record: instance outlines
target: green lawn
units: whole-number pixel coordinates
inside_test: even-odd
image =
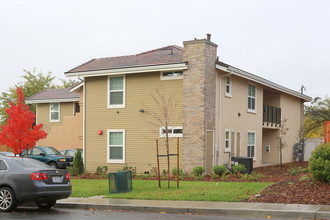
[[[109,189],[108,180],[102,179],[71,179],[72,187],[72,197],[89,197],[99,195],[103,195],[107,198],[134,199],[166,200],[182,200],[205,201],[226,201],[237,202],[242,201],[251,195],[259,193],[264,188],[274,183],[244,182],[216,182],[194,181],[180,181],[180,189],[176,189],[176,182],[171,182],[171,188],[167,190],[167,181],[162,181],[162,189],[158,189],[158,182],[149,180],[133,180],[133,191],[131,192],[116,194],[109,194]]]

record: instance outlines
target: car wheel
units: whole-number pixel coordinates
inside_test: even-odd
[[[55,162],[50,162],[49,165],[50,166],[57,169],[58,167],[57,163]]]
[[[40,202],[36,202],[37,206],[41,209],[49,209],[53,207],[56,203],[56,200],[51,200],[53,201]]]
[[[13,192],[10,188],[6,187],[4,187],[0,189],[0,211],[4,212],[8,212],[11,211],[16,208],[17,204],[15,196]]]

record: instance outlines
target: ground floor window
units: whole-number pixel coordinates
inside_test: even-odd
[[[229,152],[231,151],[231,147],[230,149],[231,145],[230,131],[229,129],[225,129],[225,152]]]
[[[251,157],[255,159],[256,142],[256,136],[255,132],[248,132],[247,143],[247,157]]]
[[[168,127],[167,128],[168,132],[168,136],[171,137],[182,137],[183,130],[182,126],[178,126],[172,127],[174,126],[170,126]],[[160,137],[166,137],[166,131],[165,127],[161,127],[160,130]]]
[[[115,130],[108,130],[108,141],[107,158],[107,162],[110,163],[125,163],[125,130],[123,129],[117,129]]]

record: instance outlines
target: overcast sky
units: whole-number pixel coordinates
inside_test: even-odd
[[[298,91],[303,84],[307,89],[306,94],[312,97],[330,95],[330,0],[324,0],[220,0],[215,1],[201,0],[168,0],[164,1],[152,0],[127,1],[123,0],[108,1],[94,0],[87,1],[79,0],[59,0],[55,1],[37,0],[0,0],[0,93],[23,80],[19,77],[24,74],[23,69],[30,70],[34,68],[45,73],[51,71],[57,78],[66,78],[63,73],[93,58],[129,55],[169,45],[183,46],[182,42],[196,38],[205,38],[207,32],[212,34],[212,41],[218,45],[218,55],[220,60],[231,65],[260,76],[294,90]]]

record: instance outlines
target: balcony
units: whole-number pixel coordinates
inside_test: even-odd
[[[281,108],[279,108],[267,105],[263,105],[263,126],[268,127],[277,128],[281,126]]]

